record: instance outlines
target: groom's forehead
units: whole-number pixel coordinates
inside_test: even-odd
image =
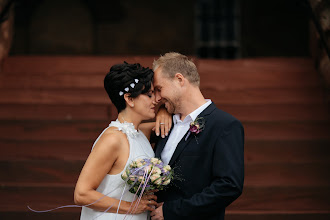
[[[161,84],[163,80],[164,82],[164,78],[160,68],[157,68],[154,73],[154,78],[153,82],[154,80],[154,85],[155,87],[159,86],[160,82]]]

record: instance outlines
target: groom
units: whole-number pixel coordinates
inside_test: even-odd
[[[160,139],[156,146],[155,155],[175,169],[175,174],[180,177],[172,182],[169,188],[157,193],[158,201],[161,205],[151,213],[151,220],[157,220],[161,219],[170,220],[195,219],[224,220],[225,208],[241,195],[244,181],[244,131],[241,123],[231,115],[217,108],[211,100],[205,100],[199,88],[200,80],[195,64],[182,54],[170,52],[153,62],[156,101],[164,103],[167,111],[174,114],[173,119],[174,125],[166,139]],[[190,126],[193,121],[196,127]]]

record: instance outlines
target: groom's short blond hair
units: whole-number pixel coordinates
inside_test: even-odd
[[[161,56],[156,60],[154,60],[153,64],[153,68],[154,72],[159,66],[162,70],[163,75],[169,77],[167,78],[173,79],[176,73],[180,73],[192,84],[198,86],[200,85],[200,77],[197,70],[196,65],[186,56],[176,52],[170,52]]]

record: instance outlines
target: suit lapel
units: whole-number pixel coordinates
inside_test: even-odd
[[[186,141],[185,139],[189,132],[189,129],[186,134],[183,137],[177,146],[173,154],[169,163],[170,167],[175,162],[184,149],[188,146],[189,142],[193,139],[195,139],[193,134],[190,134]],[[205,124],[206,126],[208,116],[212,113],[211,112],[215,110],[216,108],[215,104],[213,103],[211,103],[207,108],[198,115],[198,117],[203,117],[205,120]],[[203,134],[203,130],[202,132],[198,135],[202,135]]]
[[[187,135],[188,135],[189,131],[189,129],[186,134],[183,137],[177,146],[169,162],[169,165],[172,166],[175,161],[181,153],[187,146],[190,141],[194,135],[190,134],[188,138],[186,139],[188,140],[185,140]]]

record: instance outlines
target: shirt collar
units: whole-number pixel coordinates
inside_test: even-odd
[[[191,122],[195,120],[200,113],[204,110],[212,103],[211,99],[205,99],[206,101],[206,103],[205,103],[195,110],[185,117],[184,121],[189,121]],[[178,123],[179,122],[181,122],[180,118],[180,114],[176,114],[174,115],[173,116],[173,121],[174,125]]]

